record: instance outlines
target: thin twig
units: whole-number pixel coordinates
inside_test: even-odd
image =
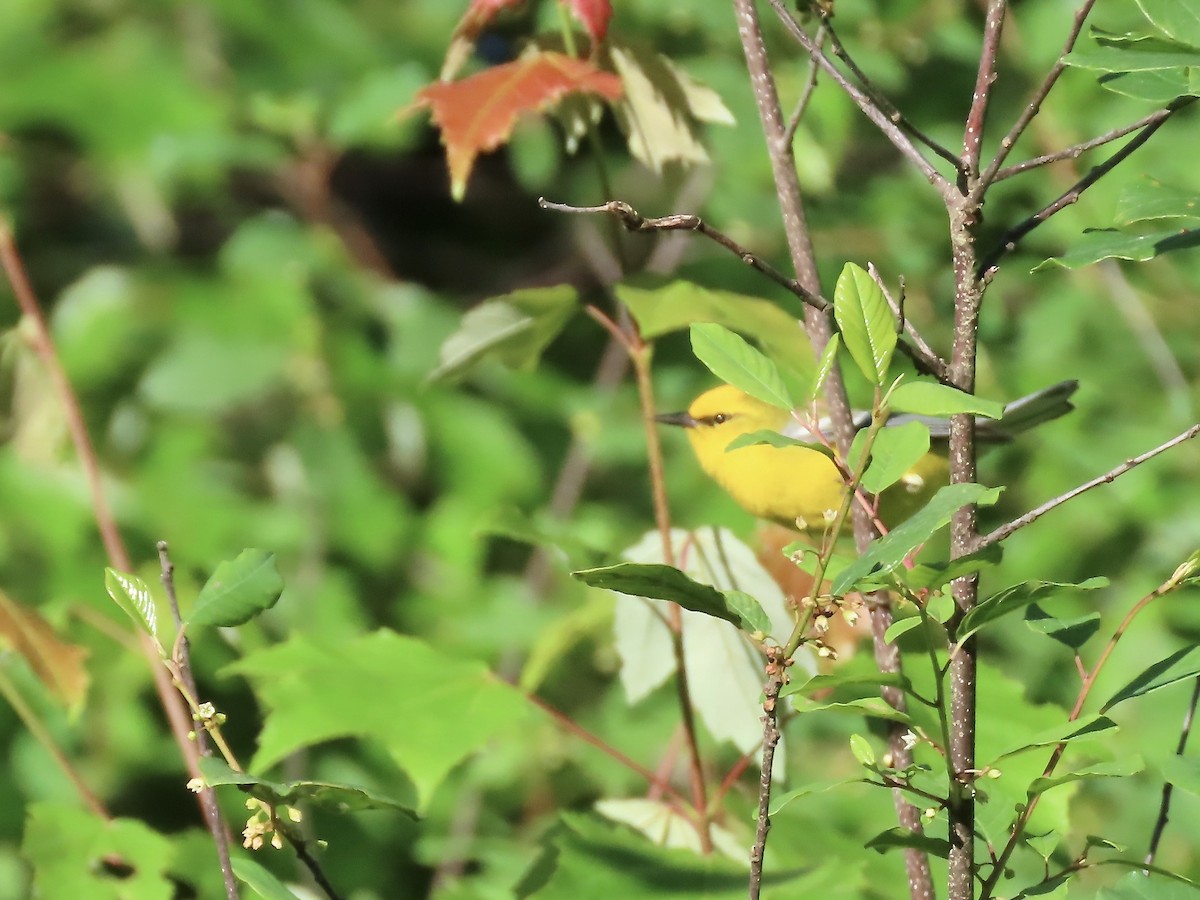
[[[644,232],[657,231],[688,230],[697,232],[709,238],[737,256],[745,263],[763,274],[817,310],[824,311],[831,307],[829,301],[805,288],[796,280],[788,277],[720,231],[710,226],[696,215],[680,214],[654,218],[644,217],[626,202],[614,200],[599,206],[579,207],[550,201],[543,197],[538,202],[542,208],[565,213],[584,214],[611,214],[628,230]]]
[[[1118,127],[1093,139],[1001,169],[994,176],[993,183],[999,182],[1035,168],[1063,160],[1076,159],[1085,152],[1111,142],[1170,115],[1165,107],[1126,125]]]
[[[1194,102],[1198,98],[1189,96],[1175,99],[1163,110],[1166,114],[1147,125],[1119,150],[1102,163],[1094,167],[1070,188],[1049,204],[1007,231],[978,266],[976,275],[980,278],[990,278],[1001,259],[1015,248],[1019,241],[1054,214],[1075,203],[1083,192],[1142,146],[1172,115]]]
[[[174,661],[180,677],[193,697],[199,696],[193,672],[190,663],[190,648],[184,629],[173,578],[174,568],[166,541],[159,541],[156,546],[160,562],[160,576],[169,604],[178,637],[175,643]],[[238,900],[238,884],[232,869],[229,846],[229,832],[216,799],[214,789],[205,782],[198,793],[206,824],[215,844],[227,896],[232,900]],[[208,757],[213,755],[207,728],[197,727],[195,731],[197,747],[201,756]]]
[[[966,119],[963,140],[962,170],[965,181],[963,188],[972,190],[978,176],[982,144],[993,85],[996,79],[995,70],[1002,30],[1008,7],[1007,0],[989,0],[985,21],[982,44],[972,100]],[[970,202],[979,202],[980,196],[972,193]]]
[[[1073,23],[1059,58],[1051,68],[1044,80],[1034,93],[1021,114],[1002,140],[995,156],[971,188],[971,200],[978,203],[989,186],[997,179],[997,174],[1011,150],[1034,118],[1065,68],[1064,58],[1073,48],[1082,30],[1083,24],[1097,0],[1086,0],[1074,15]]]
[[[751,865],[748,896],[751,900],[758,900],[761,890],[766,841],[771,825],[769,814],[774,754],[781,737],[777,717],[777,706],[779,694],[785,682],[787,661],[781,648],[769,648],[766,667],[767,679],[764,702],[762,755],[759,784],[759,799],[755,840],[750,857]]]
[[[908,337],[910,343],[900,341],[898,346],[914,363],[919,370],[936,378],[944,383],[948,376],[948,365],[933,349],[906,316],[903,307],[903,283],[901,287],[901,300],[897,301],[888,288],[874,263],[868,263],[868,272],[885,297],[904,335]]]
[[[1174,785],[1169,779],[1163,786],[1159,810],[1144,863],[1148,866],[1153,864],[1161,838],[1169,819],[1169,813]],[[1185,713],[1176,750],[1176,757],[1182,757],[1185,752],[1198,704],[1200,704],[1200,676],[1195,681],[1192,694]]]
[[[892,143],[946,199],[952,195],[953,186],[924,156],[904,129],[867,93],[849,80],[820,49],[795,18],[782,0],[769,0],[770,4],[788,31],[801,46],[830,76],[850,97],[860,109]]]
[[[1032,523],[1057,507],[1096,487],[1113,482],[1117,478],[1167,450],[1194,438],[1200,434],[1200,424],[1196,424],[1170,440],[1147,452],[1127,460],[1110,471],[1079,486],[1051,500],[996,529],[977,541],[977,550],[1006,539],[1018,530]]]
[[[78,400],[63,368],[35,292],[27,275],[8,220],[0,214],[0,264],[12,288],[20,310],[32,325],[32,343],[50,378],[57,398],[62,407],[71,439],[88,487],[95,519],[110,565],[125,572],[133,568],[103,489],[98,459],[90,439]],[[146,634],[139,634],[140,645],[152,671],[156,692],[190,776],[200,777],[197,749],[189,739],[191,719],[172,685],[169,675],[160,663],[157,648]]]
[[[784,133],[784,140],[789,147],[794,143],[796,133],[806,111],[817,84],[819,72],[819,68],[815,60],[810,58],[808,77]],[[827,23],[823,18],[814,38],[814,44],[821,49],[830,30]]]
[[[1180,587],[1183,581],[1181,574],[1184,567],[1180,567],[1172,576],[1137,602],[1124,617],[1103,649],[1095,664],[1085,677],[1072,709],[1068,716],[1068,723],[1078,720],[1092,690],[1112,653],[1137,616],[1154,601]],[[1015,822],[1004,847],[995,858],[991,872],[984,881],[979,895],[982,900],[988,900],[1000,878],[1043,794],[1034,794],[1024,806]],[[1056,744],[1041,776],[1048,779],[1052,776],[1066,749],[1067,741],[1062,741]]]
[[[832,25],[829,13],[818,5],[817,9],[822,21],[822,27],[829,32],[833,54],[841,60],[858,80],[864,91],[889,119],[926,146],[934,153],[948,162],[958,171],[961,164],[960,160],[953,152],[925,133],[904,116],[898,109],[870,79],[849,54]],[[822,33],[818,29],[818,37]],[[817,42],[818,50],[821,43]]]

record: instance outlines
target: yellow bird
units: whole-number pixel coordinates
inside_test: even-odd
[[[776,447],[764,443],[727,451],[728,446],[737,436],[770,429],[801,441],[816,442],[820,439],[796,417],[783,410],[760,401],[727,384],[711,389],[697,397],[686,411],[656,416],[659,422],[684,427],[701,467],[752,515],[791,524],[801,519],[809,527],[820,527],[828,511],[840,507],[846,484],[832,461],[820,451],[800,446]],[[894,524],[921,507],[948,478],[948,461],[944,444],[949,435],[949,420],[901,413],[888,419],[888,427],[918,420],[929,426],[932,439],[943,441],[943,448],[932,450],[881,496],[882,519]],[[993,442],[1009,440],[1014,434],[1071,411],[1070,395],[1077,389],[1077,381],[1064,381],[1006,405],[1002,419],[976,419],[979,439]],[[861,429],[870,422],[869,413],[855,413],[855,426]],[[832,438],[832,428],[826,419],[817,424],[818,431]]]

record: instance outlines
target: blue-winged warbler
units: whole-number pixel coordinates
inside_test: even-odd
[[[741,435],[770,429],[807,443],[820,440],[797,416],[760,401],[729,385],[721,385],[698,396],[686,411],[657,416],[660,422],[684,427],[701,467],[753,516],[794,524],[798,519],[810,527],[819,527],[829,511],[840,507],[846,483],[831,459],[818,450],[800,446],[777,447],[766,444],[756,444],[728,451],[729,444]],[[893,524],[923,504],[948,479],[948,462],[944,446],[950,428],[948,419],[903,414],[890,417],[887,426],[918,420],[929,426],[933,440],[942,439],[943,449],[932,449],[881,497],[882,519]],[[977,419],[977,434],[982,441],[1006,441],[1018,432],[1071,411],[1070,397],[1077,387],[1076,381],[1065,381],[1008,404],[1001,419]],[[870,414],[854,414],[858,429],[869,424]],[[829,422],[817,423],[817,431],[830,436]]]

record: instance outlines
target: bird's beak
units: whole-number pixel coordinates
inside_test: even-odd
[[[685,411],[680,412],[668,413],[655,416],[655,420],[660,423],[678,426],[688,428],[695,427],[698,421]]]

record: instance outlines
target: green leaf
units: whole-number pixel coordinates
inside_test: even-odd
[[[930,430],[924,423],[914,421],[901,425],[883,428],[877,434],[871,449],[871,460],[861,480],[862,487],[872,493],[879,493],[897,482],[920,460],[930,451]]]
[[[1146,17],[1160,30],[1172,39],[1195,48],[1200,47],[1200,17],[1193,3],[1180,0],[1135,0],[1138,6]],[[1200,57],[1199,50],[1196,57]]]
[[[1184,587],[1200,583],[1200,549],[1190,555],[1186,560],[1177,567],[1170,580],[1171,587]]]
[[[1063,583],[1036,581],[1027,581],[1002,590],[981,601],[963,617],[957,633],[957,640],[961,642],[983,627],[1011,613],[1022,609],[1035,602],[1058,593],[1093,590],[1107,586],[1108,580],[1102,577],[1095,577],[1080,583]]]
[[[1124,866],[1133,870],[1118,884],[1102,889],[1096,893],[1095,900],[1198,900],[1200,885],[1176,873],[1154,865],[1145,865],[1142,860],[1105,859],[1105,865]],[[1146,871],[1162,877],[1155,879],[1146,877]]]
[[[1103,715],[1095,715],[1057,725],[1040,733],[1031,738],[1025,739],[1018,745],[1004,751],[996,757],[996,762],[1035,749],[1074,741],[1092,739],[1117,728],[1116,723]]]
[[[571,572],[572,576],[591,586],[614,591],[628,595],[670,601],[690,610],[722,619],[751,632],[758,630],[755,624],[744,619],[741,613],[734,608],[725,594],[713,587],[697,582],[678,569],[664,564],[623,563]]]
[[[793,706],[798,714],[806,714],[819,712],[860,716],[883,719],[909,725],[913,724],[910,716],[895,709],[880,697],[872,696],[841,702],[816,702],[803,697],[794,697]]]
[[[1144,670],[1111,697],[1101,708],[1102,712],[1106,712],[1122,702],[1149,694],[1183,680],[1200,675],[1200,645],[1182,648],[1164,659],[1155,663]]]
[[[870,382],[881,386],[886,382],[892,356],[897,342],[896,321],[883,293],[866,270],[852,263],[846,263],[835,287],[834,314],[844,343],[859,368]]]
[[[830,337],[818,361],[816,371],[811,390],[806,400],[810,403],[818,396],[824,385],[837,360],[837,352],[841,343],[839,333],[834,333]]]
[[[927,854],[948,859],[950,844],[946,840],[911,831],[900,826],[896,826],[880,833],[867,842],[864,846],[882,853],[895,849],[915,849]]]
[[[819,794],[845,785],[862,783],[862,778],[840,778],[816,782],[814,782],[773,797],[769,810],[769,815],[775,816],[786,806],[793,801],[808,796]]]
[[[764,637],[771,633],[772,627],[770,619],[756,599],[744,591],[730,589],[722,592],[726,600],[729,609],[736,614],[739,620],[739,626],[749,634]]]
[[[152,637],[162,651],[157,632],[157,611],[155,601],[148,586],[139,576],[119,572],[111,568],[105,568],[105,587],[110,596],[117,604],[134,622],[139,628]]]
[[[955,388],[935,382],[919,381],[905,381],[891,393],[888,405],[892,410],[929,416],[946,417],[957,414],[977,414],[993,419],[1001,419],[1005,404],[963,392]]]
[[[426,377],[429,382],[458,380],[484,359],[495,359],[509,368],[526,369],[535,366],[543,351],[561,330],[577,308],[577,292],[570,286],[561,285],[553,287],[523,289],[487,301],[466,312],[459,327],[441,346],[438,366]]]
[[[1074,50],[1062,60],[1068,65],[1091,70],[1117,74],[1155,70],[1187,69],[1200,63],[1200,52],[1181,44],[1169,41],[1148,39],[1119,46],[1094,46]]]
[[[1043,793],[1055,787],[1083,780],[1110,777],[1128,777],[1144,771],[1144,763],[1139,755],[1127,759],[1095,764],[1063,775],[1050,778],[1043,777],[1035,779],[1028,788],[1028,795],[1032,797]]]
[[[615,286],[616,295],[629,309],[638,325],[641,336],[648,340],[691,327],[692,323],[709,322],[718,324],[754,339],[772,359],[801,373],[811,373],[813,369],[813,349],[798,321],[803,312],[800,308],[787,312],[777,304],[758,297],[706,288],[692,282],[678,280],[654,289],[636,287],[623,283]]]
[[[120,818],[106,821],[72,804],[36,802],[27,807],[21,856],[33,869],[32,891],[27,895],[50,900],[77,900],[83,898],[102,900],[171,900],[176,894],[166,873],[173,857],[172,842],[137,820]],[[127,867],[119,881],[102,864],[109,859],[119,860]]]
[[[898,673],[860,672],[846,672],[840,671],[827,674],[818,674],[803,682],[795,681],[785,686],[780,693],[781,697],[795,694],[810,696],[815,693],[832,690],[841,687],[898,687],[907,692],[912,692],[912,684],[908,678]]]
[[[205,782],[210,786],[235,785],[245,789],[247,793],[274,805],[296,805],[302,802],[311,802],[344,812],[378,809],[399,810],[414,820],[418,816],[412,808],[396,800],[355,785],[305,780],[274,782],[245,773],[235,772],[223,759],[216,757],[201,757],[199,761],[200,770]]]
[[[1145,178],[1128,185],[1123,189],[1118,199],[1116,212],[1114,218],[1119,225],[1128,225],[1142,221],[1169,218],[1200,219],[1200,197],[1195,190],[1169,187],[1156,179]]]
[[[926,589],[933,590],[940,588],[959,577],[977,572],[1000,563],[1003,553],[1003,544],[996,543],[953,561],[919,563],[910,569],[897,569],[893,573],[897,579],[914,591]]]
[[[241,625],[275,605],[283,591],[283,581],[276,566],[274,554],[263,550],[246,549],[233,560],[220,563],[201,590],[194,606],[186,621],[190,624],[223,627]]]
[[[876,763],[876,758],[868,740],[863,736],[856,734],[851,734],[849,741],[850,748],[852,754],[861,765],[868,768],[873,767]]]
[[[709,323],[696,323],[690,327],[692,352],[717,377],[761,401],[790,412],[794,407],[788,388],[775,364],[737,334],[721,325]]]
[[[383,630],[352,639],[296,634],[283,643],[252,653],[225,670],[243,675],[255,684],[255,693],[268,712],[252,767],[261,771],[303,747],[338,738],[359,737],[381,742],[417,789],[417,809],[423,809],[437,786],[452,768],[500,734],[521,727],[531,708],[516,690],[492,676],[483,665],[465,659],[461,653],[441,653],[418,640]],[[451,704],[458,714],[446,715]]]
[[[1200,797],[1200,758],[1193,756],[1171,755],[1155,763],[1155,767],[1164,781],[1195,796]]]
[[[1069,251],[1058,257],[1047,259],[1032,270],[1036,272],[1054,266],[1072,269],[1080,268],[1108,258],[1147,261],[1170,251],[1193,248],[1200,245],[1200,229],[1177,229],[1140,234],[1129,233],[1107,229],[1085,231],[1084,235]]]
[[[259,897],[269,900],[298,900],[297,895],[293,894],[273,873],[249,857],[237,854],[231,859],[232,869],[237,879],[251,889]]]
[[[900,565],[911,551],[927,541],[934,533],[947,526],[956,511],[967,504],[992,505],[999,496],[1000,489],[985,487],[976,483],[943,486],[927,505],[884,536],[872,542],[861,556],[839,574],[832,587],[833,596],[841,596],[854,589],[859,582],[869,576],[890,572]]]
[[[1079,650],[1100,628],[1101,616],[1097,611],[1082,616],[1066,619],[1053,617],[1043,611],[1039,605],[1034,602],[1026,611],[1025,622],[1032,630],[1044,634],[1073,650]]]
[[[918,615],[914,615],[904,618],[898,619],[891,624],[886,630],[884,636],[884,641],[890,644],[894,643],[901,636],[906,633],[919,627],[923,624],[923,619]]]
[[[732,451],[746,447],[764,444],[778,448],[800,447],[817,451],[830,459],[834,459],[834,451],[829,447],[818,442],[807,442],[792,438],[779,432],[767,429],[742,434],[733,439],[726,448],[726,452]]]
[[[1181,96],[1200,94],[1200,84],[1195,79],[1196,67],[1186,69],[1172,69],[1110,74],[1102,75],[1097,81],[1103,88],[1113,93],[1164,106]]]
[[[574,566],[584,568],[600,565],[612,558],[607,552],[592,546],[572,533],[570,526],[562,521],[542,521],[532,519],[515,509],[510,507],[499,509],[486,516],[476,529],[477,535],[494,536],[521,543],[556,550]]]

